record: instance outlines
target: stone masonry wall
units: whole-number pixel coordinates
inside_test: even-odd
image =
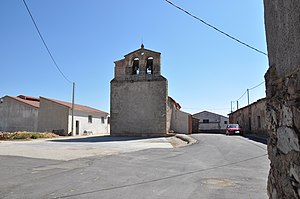
[[[114,78],[111,82],[110,103],[110,131],[112,136],[139,136],[148,137],[165,136],[170,128],[169,114],[169,110],[167,110],[168,90],[168,86],[167,79],[162,76],[161,73],[160,57],[161,53],[146,49],[145,49],[143,43],[140,49],[133,51],[123,57],[125,58],[115,62],[115,74]]]
[[[300,198],[300,150],[299,146],[300,134],[300,0],[264,0],[265,12],[265,26],[266,30],[269,64],[269,68],[265,76],[268,102],[267,100],[266,121],[270,138],[268,145],[268,153],[271,165],[268,182],[268,193],[270,198],[275,199],[287,199]]]
[[[265,123],[266,113],[266,103],[267,99],[263,98],[249,105],[235,111],[229,114],[229,122],[232,123],[236,123],[240,124],[245,134],[249,133],[256,134],[261,134],[259,135],[265,136],[267,132],[266,121]]]
[[[158,81],[119,81],[113,80],[111,83],[111,119],[110,123],[111,131],[111,135],[116,136],[139,136],[148,137],[165,136],[167,132],[167,112],[166,108],[167,102],[167,80],[163,78]]]

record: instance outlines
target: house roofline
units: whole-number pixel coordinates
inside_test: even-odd
[[[21,102],[25,104],[33,107],[37,109],[39,109],[39,105],[36,105],[40,103],[38,101],[34,101],[33,100],[34,104],[29,102],[27,101],[29,100],[23,99],[19,97],[9,96],[7,95],[2,98],[8,97],[8,98],[16,100],[16,101]]]
[[[103,114],[108,115],[110,114],[101,110],[97,109],[87,106],[78,104],[74,104],[74,110],[77,111],[90,112],[97,113],[101,113]],[[72,108],[72,103],[67,102],[59,100],[48,98],[40,96],[41,99],[44,99],[52,102],[66,107],[70,109]]]
[[[220,116],[225,118],[229,118],[223,115],[218,114],[213,112],[207,111],[201,111],[199,112],[192,115],[192,116],[205,112],[206,112]]]
[[[168,99],[174,103],[176,108],[179,110],[181,109],[181,105],[177,102],[176,103],[176,99],[175,101],[172,97],[168,96]]]
[[[256,101],[250,104],[236,110],[228,114],[229,115],[231,115],[237,112],[249,107],[262,101],[266,101],[267,99],[267,97],[266,97],[259,99]]]

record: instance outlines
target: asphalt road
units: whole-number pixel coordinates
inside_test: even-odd
[[[74,159],[84,158],[92,156],[97,156],[98,158],[102,156],[115,155],[122,153],[137,151],[146,149],[161,148],[173,148],[170,142],[170,138],[153,138],[145,139],[141,138],[123,137],[113,137],[106,135],[96,136],[85,136],[67,137],[63,137],[52,139],[41,139],[26,141],[0,141],[0,156],[4,155],[13,156],[18,156],[43,159],[62,160],[66,161]]]
[[[85,158],[73,159],[68,161],[40,159],[35,158],[0,155],[0,198],[84,198],[139,199],[169,198],[176,199],[194,198],[239,199],[258,199],[267,198],[266,189],[267,178],[269,167],[269,161],[266,154],[266,145],[238,136],[229,136],[213,134],[201,134],[192,136],[198,140],[197,144],[179,148],[157,148],[106,156],[90,156]]]

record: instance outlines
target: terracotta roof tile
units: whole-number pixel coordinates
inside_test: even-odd
[[[8,97],[19,101],[32,106],[36,108],[39,108],[39,101],[36,101],[35,99],[35,101],[27,99],[23,99],[19,97],[7,96]]]
[[[97,109],[82,105],[76,104],[74,104],[74,109],[80,111],[90,112],[101,113],[108,114],[108,113]],[[51,101],[65,106],[71,109],[72,107],[72,103],[62,101],[48,98],[40,97]]]
[[[168,98],[175,106],[178,110],[181,109],[181,105],[175,101],[172,97],[168,96]]]
[[[29,96],[20,95],[16,97],[12,96],[6,96],[4,97],[8,97],[24,103],[34,107],[37,108],[39,108],[40,102],[40,98]],[[76,104],[74,104],[74,109],[79,111],[92,112],[99,113],[108,114],[108,113],[97,109],[82,105]],[[65,106],[71,109],[72,108],[72,104],[71,103],[58,100],[48,98],[40,97],[51,101]]]
[[[16,97],[21,98],[25,100],[38,101],[40,101],[40,99],[32,96],[28,96],[20,95]]]

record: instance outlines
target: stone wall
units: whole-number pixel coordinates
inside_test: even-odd
[[[146,137],[163,136],[167,134],[167,112],[166,108],[167,102],[167,79],[163,79],[160,81],[112,81],[111,84],[111,122],[110,120],[111,135],[116,136],[142,136]]]
[[[270,138],[268,145],[268,153],[271,165],[268,182],[268,191],[269,197],[273,199],[294,198],[300,198],[300,150],[299,146],[300,132],[300,1],[296,0],[264,0],[265,12],[265,25],[266,29],[269,64],[269,68],[265,76],[268,102],[267,103],[267,121],[268,131]]]
[[[167,114],[168,92],[167,80],[161,75],[160,64],[160,53],[150,50],[144,48],[143,44],[140,49],[134,51],[124,56],[124,58],[115,62],[115,74],[114,78],[111,82],[110,101],[110,133],[114,136],[140,136],[147,137],[164,136],[167,134],[170,124],[167,118],[169,114]]]
[[[249,105],[239,109],[229,114],[229,122],[232,123],[238,123],[246,134],[249,133],[259,134],[264,136],[267,134],[266,115],[266,103],[267,99],[263,98]]]

